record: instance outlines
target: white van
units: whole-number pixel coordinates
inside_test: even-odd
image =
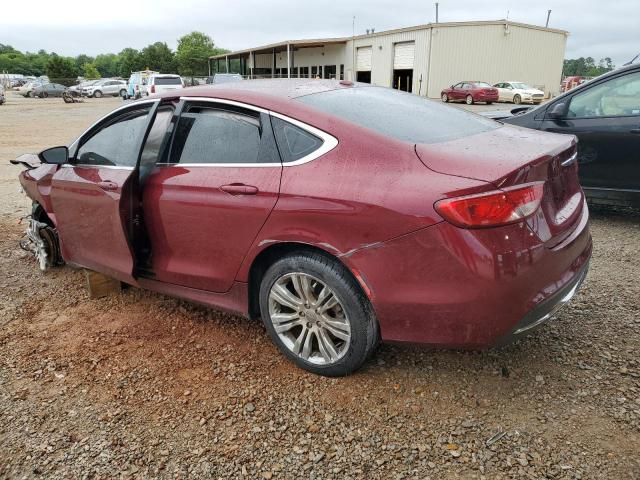
[[[171,74],[154,74],[149,77],[147,87],[147,94],[150,95],[183,88],[183,80],[179,75]]]

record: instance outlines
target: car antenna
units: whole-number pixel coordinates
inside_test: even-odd
[[[624,66],[628,66],[633,64],[638,57],[640,57],[640,52],[639,54],[635,56],[632,60],[622,65]]]

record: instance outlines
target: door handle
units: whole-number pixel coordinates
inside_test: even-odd
[[[635,134],[640,134],[640,128],[634,128],[636,129],[632,129],[631,128],[630,133]]]
[[[224,185],[220,187],[221,190],[228,193],[232,195],[254,195],[258,193],[258,188],[254,186],[242,184],[231,184],[229,185]]]
[[[98,186],[102,189],[106,191],[113,191],[118,190],[118,184],[115,183],[110,181],[101,181],[103,182],[98,182]]]

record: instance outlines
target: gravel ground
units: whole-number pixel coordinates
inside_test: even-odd
[[[22,99],[9,94],[9,102],[0,108],[0,466],[0,478],[300,478],[533,479],[640,478],[640,361],[637,354],[640,343],[640,215],[634,211],[592,210],[592,224],[595,249],[590,274],[581,292],[551,323],[524,340],[502,349],[479,352],[444,351],[402,346],[384,346],[360,372],[345,379],[327,379],[305,373],[284,360],[257,323],[131,287],[109,299],[89,300],[82,272],[65,267],[42,274],[17,245],[24,226],[17,224],[28,205],[15,180],[20,169],[3,163],[19,153],[66,142],[120,102],[116,99],[89,100],[83,104],[65,105],[60,99]]]

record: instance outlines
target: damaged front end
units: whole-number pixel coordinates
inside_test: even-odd
[[[38,264],[41,271],[45,271],[55,266],[62,265],[64,262],[62,258],[56,229],[45,223],[41,222],[30,216],[28,221],[28,225],[24,236],[20,242],[20,247],[26,251],[32,253]]]

